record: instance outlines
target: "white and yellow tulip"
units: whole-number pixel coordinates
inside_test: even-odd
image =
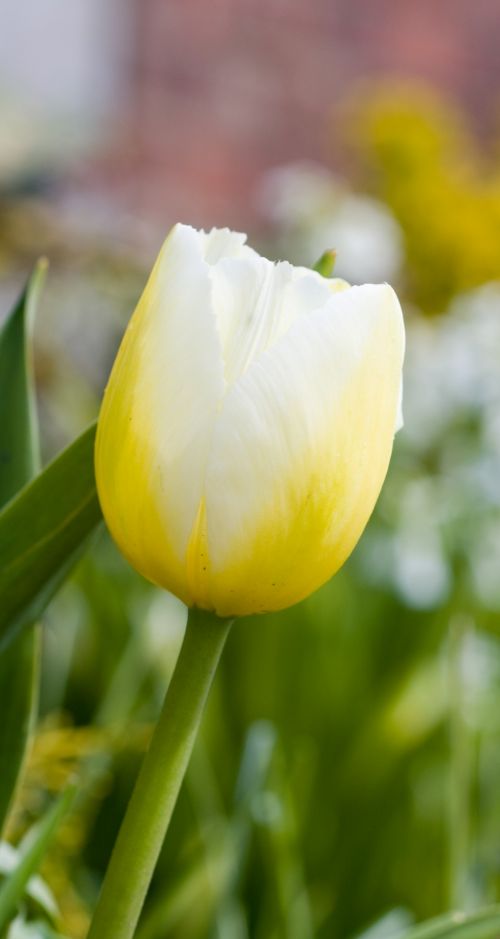
[[[266,260],[245,244],[245,236],[225,229],[206,233],[181,224],[174,226],[161,251],[121,345],[104,398],[97,434],[96,477],[103,514],[121,551],[144,576],[174,593],[190,606],[199,606],[223,617],[282,609],[304,598],[337,571],[355,546],[372,512],[387,471],[400,408],[404,334],[402,314],[396,294],[387,284],[352,287],[304,268]]]

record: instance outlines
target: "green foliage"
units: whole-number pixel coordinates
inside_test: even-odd
[[[7,820],[9,811],[21,772],[29,740],[34,727],[38,697],[40,646],[40,638],[38,628],[32,625],[13,640],[11,644],[0,652],[0,704],[2,716],[0,727],[0,755],[2,770],[0,778],[0,809],[2,826]]]
[[[5,504],[39,469],[38,429],[34,396],[32,356],[29,338],[33,318],[45,275],[46,263],[40,262],[17,303],[0,330],[0,438],[1,444],[0,475],[0,505]]]
[[[13,311],[7,318],[0,332],[0,507],[10,500],[15,494],[37,471],[39,464],[38,431],[34,398],[33,375],[29,338],[30,322],[33,318],[45,270],[45,264],[40,262]],[[0,834],[3,828],[19,777],[36,710],[39,669],[39,638],[36,626],[32,622],[21,636],[16,637],[9,647],[0,653],[0,712],[2,716],[0,728]]]
[[[91,427],[6,505],[0,513],[0,594],[2,601],[0,612],[0,642],[5,642],[24,626],[38,617],[80,556],[101,518],[96,492],[93,470],[93,448],[95,427]]]
[[[39,468],[38,431],[34,396],[32,361],[29,340],[30,328],[46,265],[42,262],[36,269],[20,299],[0,330],[0,508],[0,595],[3,642],[0,648],[0,810],[0,831],[6,821],[21,772],[27,747],[36,717],[39,678],[40,638],[35,621],[81,551],[82,543],[100,518],[93,485],[92,455],[93,429],[80,441],[46,473],[39,474],[34,483],[28,484]],[[68,791],[50,811],[19,856],[19,862],[5,877],[0,887],[0,933],[4,931],[24,895],[27,884],[43,857],[69,802]],[[32,923],[15,922],[8,934],[21,936],[33,930]],[[68,497],[62,498],[58,486],[64,487]],[[88,486],[84,493],[78,484],[86,481]],[[71,474],[81,469],[76,482]]]

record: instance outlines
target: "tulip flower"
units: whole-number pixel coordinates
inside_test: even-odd
[[[285,262],[272,263],[247,246],[245,236],[225,229],[205,233],[179,223],[168,236],[126,332],[105,393],[96,441],[96,482],[105,520],[121,551],[146,578],[177,595],[192,609],[185,639],[164,708],[115,849],[89,939],[130,939],[185,769],[210,684],[232,617],[283,609],[309,595],[336,572],[355,546],[372,512],[387,471],[400,410],[404,331],[401,309],[394,291],[387,284],[355,286]]]
[[[214,611],[221,616],[237,616],[281,609],[301,600],[333,575],[353,549],[373,509],[386,473],[398,418],[404,338],[401,309],[394,291],[387,285],[353,287],[286,262],[274,264],[247,247],[244,236],[225,230],[202,232],[177,224],[167,239],[124,338],[105,395],[97,436],[96,477],[104,516],[121,551],[144,576],[180,597],[188,605]]]

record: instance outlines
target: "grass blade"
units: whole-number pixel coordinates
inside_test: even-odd
[[[22,898],[29,880],[36,871],[58,829],[60,823],[72,804],[77,791],[75,786],[70,786],[51,807],[36,828],[30,832],[29,843],[27,843],[16,868],[0,888],[0,932],[5,929],[18,904]]]
[[[0,330],[0,507],[9,501],[38,471],[40,460],[38,426],[36,411],[30,336],[31,328],[47,265],[43,260],[36,267],[19,300]],[[0,711],[2,718],[0,729],[0,833],[4,827],[21,772],[37,708],[39,676],[39,640],[37,627],[33,624],[0,654]]]

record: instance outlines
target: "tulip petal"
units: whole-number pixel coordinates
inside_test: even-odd
[[[400,305],[391,287],[366,285],[336,293],[323,309],[298,319],[289,332],[266,353],[259,356],[227,393],[214,430],[206,476],[203,531],[196,543],[204,546],[203,567],[207,569],[201,603],[214,609],[221,615],[239,615],[282,608],[299,601],[327,580],[342,564],[355,545],[373,509],[387,471],[396,424],[404,349],[404,330]]]
[[[241,257],[222,257],[210,270],[213,293],[213,305],[216,312],[224,359],[226,380],[230,385],[243,374],[254,358],[273,345],[286,333],[297,319],[327,304],[333,290],[338,289],[338,281],[331,281],[308,269],[293,266],[287,262],[274,263],[249,250],[249,254]]]
[[[211,286],[206,255],[216,262],[222,252],[240,253],[245,237],[225,231],[207,234],[178,224],[167,238],[122,342],[103,401],[96,448],[96,474],[101,505],[113,536],[130,562],[150,579],[169,588],[187,602],[192,602],[186,582],[185,559],[190,533],[197,518],[214,418],[225,388],[221,348],[211,302]]]

